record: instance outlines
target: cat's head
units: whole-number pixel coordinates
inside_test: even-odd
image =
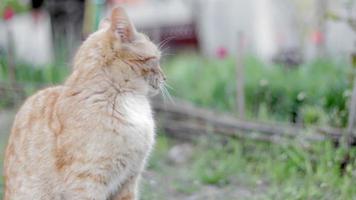
[[[134,26],[123,8],[117,7],[112,10],[110,17],[103,20],[100,24],[98,32],[102,35],[104,34],[104,42],[106,46],[104,56],[108,58],[114,76],[122,76],[122,81],[132,82],[133,87],[146,85],[150,94],[156,94],[163,85],[165,80],[164,74],[160,66],[160,60],[161,54],[158,48],[147,36],[142,33],[137,32]]]

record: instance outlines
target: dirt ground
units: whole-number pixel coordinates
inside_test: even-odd
[[[141,198],[143,200],[165,199],[170,200],[224,200],[257,199],[261,199],[260,193],[263,188],[258,188],[256,189],[250,188],[241,184],[232,184],[227,186],[221,187],[216,186],[212,185],[197,185],[195,188],[189,188],[195,186],[188,186],[190,185],[194,185],[194,183],[186,183],[186,186],[180,185],[182,186],[177,185],[177,180],[179,180],[176,173],[167,174],[163,175],[151,170],[149,170],[144,173],[143,188],[145,191],[142,193]],[[185,189],[179,187],[187,187]],[[185,180],[181,180],[183,182]],[[192,189],[192,191],[188,190]]]

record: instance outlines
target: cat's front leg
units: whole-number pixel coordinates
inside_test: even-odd
[[[119,191],[114,194],[109,200],[136,200],[138,199],[137,190],[139,180],[137,180],[141,177],[137,176],[132,176],[134,177],[129,178],[122,186]]]

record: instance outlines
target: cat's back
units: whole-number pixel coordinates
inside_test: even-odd
[[[36,93],[28,98],[21,107],[16,115],[14,123],[12,133],[16,127],[20,128],[32,128],[33,125],[36,125],[32,122],[40,122],[49,117],[53,114],[54,109],[57,102],[64,89],[64,86],[58,86],[56,87],[52,87],[41,90]]]
[[[5,186],[5,200],[10,199],[22,199],[21,193],[26,194],[26,191],[20,191],[24,188],[30,189],[36,191],[40,194],[40,190],[46,190],[51,191],[52,187],[53,177],[51,177],[50,169],[54,163],[53,157],[48,152],[52,152],[55,144],[54,135],[56,130],[60,129],[60,125],[56,119],[56,106],[64,88],[60,86],[58,87],[53,87],[42,90],[27,99],[16,115],[11,132],[6,151],[4,164]],[[43,188],[43,182],[46,182],[48,188]],[[42,187],[35,188],[40,185]]]
[[[44,136],[36,129],[42,126],[48,126],[50,129],[53,125],[50,123],[54,121],[55,112],[55,108],[58,102],[58,100],[64,89],[65,88],[61,86],[57,86],[44,89],[39,91],[27,99],[21,107],[16,115],[12,128],[9,143],[10,144],[17,141],[12,141],[12,138],[23,136]]]

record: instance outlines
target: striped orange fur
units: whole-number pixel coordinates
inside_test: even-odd
[[[64,84],[42,90],[28,98],[17,114],[13,126],[7,147],[4,165],[5,185],[5,200],[79,200],[83,199],[94,200],[138,200],[137,193],[138,182],[148,156],[154,144],[154,123],[148,97],[159,89],[164,81],[164,76],[159,65],[160,53],[157,47],[144,35],[137,32],[122,8],[115,8],[108,19],[102,22],[99,30],[88,37],[79,49],[74,60],[73,71]]]

